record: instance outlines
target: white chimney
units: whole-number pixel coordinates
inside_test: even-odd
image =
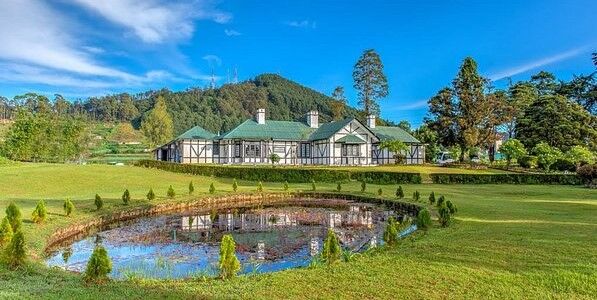
[[[263,108],[261,108],[257,110],[256,116],[256,120],[258,124],[265,124],[265,109]]]
[[[312,128],[317,128],[319,127],[318,120],[318,111],[310,111],[307,115],[307,124]]]
[[[372,114],[367,116],[367,126],[372,129],[375,128],[376,124],[376,116]]]

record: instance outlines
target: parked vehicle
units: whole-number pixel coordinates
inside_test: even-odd
[[[455,162],[455,161],[452,157],[451,153],[447,152],[439,152],[435,160],[437,164],[442,165],[443,165]]]

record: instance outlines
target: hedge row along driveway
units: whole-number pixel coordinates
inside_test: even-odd
[[[547,184],[570,185],[582,185],[584,180],[575,174],[535,174],[521,173],[519,174],[430,174],[432,182],[438,184]]]

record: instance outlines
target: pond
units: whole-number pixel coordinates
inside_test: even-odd
[[[149,217],[113,224],[93,234],[53,250],[47,259],[47,265],[82,273],[94,248],[98,243],[105,247],[113,263],[111,278],[127,278],[135,276],[146,278],[183,278],[204,275],[216,275],[219,256],[219,243],[224,234],[232,234],[236,242],[236,253],[241,263],[243,273],[253,273],[272,272],[292,268],[308,266],[322,249],[324,238],[328,230],[335,230],[343,249],[358,252],[381,243],[386,220],[391,216],[403,219],[404,215],[383,206],[342,200],[327,199],[303,203],[293,202],[264,206],[250,206],[231,209],[208,210],[202,209]],[[403,235],[415,230],[413,226]]]

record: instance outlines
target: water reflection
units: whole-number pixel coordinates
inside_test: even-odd
[[[337,203],[332,207],[292,206],[274,207],[251,207],[234,210],[214,211],[201,211],[159,216],[137,220],[123,224],[118,227],[102,231],[93,237],[85,238],[53,254],[48,260],[49,266],[56,266],[75,271],[82,271],[95,245],[100,244],[106,247],[113,262],[112,277],[119,278],[133,275],[160,278],[174,278],[187,277],[199,273],[216,273],[219,251],[219,242],[223,234],[231,232],[237,244],[237,254],[243,267],[242,273],[259,272],[269,272],[308,265],[312,258],[320,253],[327,230],[334,230],[344,248],[353,251],[357,251],[376,246],[382,235],[386,219],[396,213],[378,206],[360,204],[344,201],[341,206]]]

